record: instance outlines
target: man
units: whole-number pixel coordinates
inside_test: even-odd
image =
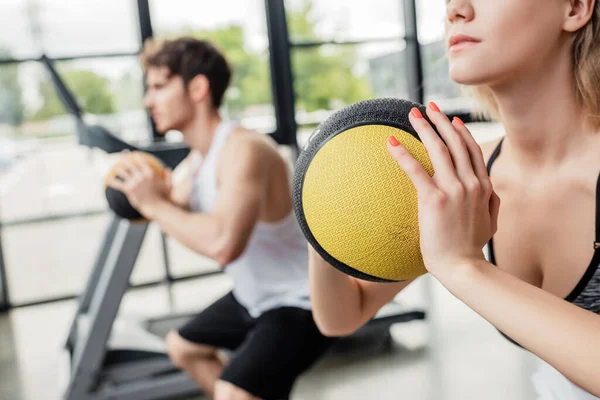
[[[174,178],[161,179],[152,172],[142,159],[122,165],[118,173],[122,180],[114,180],[111,185],[125,193],[133,206],[148,219],[158,223],[163,231],[191,249],[217,261],[232,278],[233,290],[210,306],[178,330],[170,331],[166,340],[169,355],[175,365],[187,372],[206,393],[217,399],[287,399],[297,377],[315,362],[331,344],[332,339],[321,335],[313,320],[309,296],[307,246],[293,212],[289,172],[273,141],[267,136],[252,132],[220,117],[219,109],[230,80],[231,70],[224,56],[208,42],[187,37],[166,42],[151,54],[145,54],[147,90],[144,100],[159,131],[180,130],[191,149],[190,154],[173,173]],[[219,352],[223,347],[235,351],[229,361]]]

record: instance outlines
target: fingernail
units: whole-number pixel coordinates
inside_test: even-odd
[[[415,107],[411,109],[411,113],[414,117],[419,119],[423,118],[423,116],[421,112]]]
[[[389,144],[394,147],[397,147],[399,144],[398,140],[393,136],[390,136],[388,139]]]
[[[453,120],[453,122],[455,122],[460,125],[463,126],[465,125],[463,121],[458,117],[454,117]]]
[[[440,110],[436,103],[432,102],[429,102],[429,107],[436,112],[440,112]]]

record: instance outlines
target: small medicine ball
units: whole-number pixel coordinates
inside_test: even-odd
[[[125,194],[108,186],[111,180],[115,178],[119,179],[117,175],[117,170],[122,161],[119,161],[109,172],[106,177],[104,183],[106,199],[110,208],[115,214],[124,219],[134,220],[145,219],[129,202]],[[149,153],[139,152],[135,152],[131,153],[124,153],[122,156],[124,160],[136,154],[140,155],[146,162],[152,170],[156,172],[159,176],[164,177],[166,173],[163,163],[157,158]]]
[[[407,118],[412,107],[417,107],[426,119],[425,106],[404,100],[386,98],[363,101],[340,110],[320,124],[308,140],[299,156],[294,173],[293,196],[295,213],[306,238],[319,254],[332,265],[347,274],[365,280],[381,282],[403,281],[418,277],[426,272],[420,248],[420,238],[418,224],[418,200],[416,190],[406,174],[388,152],[386,144],[388,137],[393,135],[433,177],[433,169],[427,151]]]

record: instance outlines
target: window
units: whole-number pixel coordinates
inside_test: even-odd
[[[86,113],[93,114],[100,124],[126,140],[131,141],[149,139],[151,135],[148,117],[143,105],[143,75],[139,61],[137,57],[114,57],[116,58],[86,59],[60,62],[56,63],[57,69],[69,87],[74,93],[80,106]],[[50,107],[50,112],[65,112],[61,105],[45,103],[45,107]]]
[[[3,2],[0,17],[0,58],[36,58],[43,52],[53,57],[64,57],[82,55],[113,53],[136,53],[139,49],[140,45],[136,3],[132,1],[108,0],[88,0],[75,2],[66,0],[8,0]]]
[[[81,108],[109,129],[128,140],[141,140],[150,137],[148,118],[144,110],[142,100],[143,92],[142,73],[137,57],[116,57],[118,58],[90,59],[56,62],[55,67],[69,88],[74,93]],[[49,77],[49,73],[40,62],[25,62],[24,63],[0,65],[0,84],[2,88],[0,95],[0,138],[22,141],[69,136],[75,134],[75,127],[73,119],[64,108]]]
[[[378,0],[374,2],[350,2],[339,0],[286,0],[285,5],[290,38],[295,101],[298,144],[302,145],[314,128],[335,110],[360,101],[377,97],[407,97],[408,93],[405,55],[404,22],[402,1]]]
[[[74,119],[63,107],[44,65],[36,60],[43,52],[55,60],[54,65],[85,113],[85,119],[102,125],[128,141],[145,140],[151,137],[148,116],[143,107],[143,76],[137,55],[141,45],[136,2],[116,0],[86,0],[74,3],[67,0],[6,0],[0,14],[0,60],[25,60],[14,63],[0,63],[0,215],[4,264],[11,302],[16,305],[80,293],[93,265],[109,222],[103,184],[104,177],[119,155],[108,155],[99,150],[78,145]],[[227,94],[225,113],[260,131],[271,132],[275,126],[270,83],[269,56],[264,3],[260,0],[248,2],[242,0],[217,6],[211,3],[209,16],[197,1],[156,1],[151,4],[157,35],[162,37],[185,34],[214,38],[216,44],[228,50],[227,55],[236,69],[233,86]],[[131,278],[133,285],[163,280],[164,274],[162,238],[158,226],[150,226]],[[216,269],[214,265],[171,241],[169,245],[173,274],[179,276]]]
[[[402,1],[379,0],[365,1],[329,0],[286,0],[285,2],[290,38],[293,43],[311,41],[346,41],[375,39],[396,37],[401,38],[404,34]]]
[[[178,278],[199,274],[213,272],[221,270],[217,263],[211,259],[194,252],[169,236],[167,239],[168,253],[170,265],[170,271],[173,277]]]
[[[28,0],[7,0],[2,2],[2,10],[0,13],[0,59],[21,59],[39,56],[39,49],[33,35],[33,28],[29,16],[30,10]]]
[[[136,53],[140,47],[140,38],[136,2],[119,0],[89,0],[81,1],[59,0],[30,0],[30,7],[34,8],[33,19],[37,17],[44,51],[51,57],[57,57],[112,53]],[[31,22],[36,25],[35,19]]]
[[[463,93],[459,85],[451,80],[448,73],[448,64],[446,53],[445,31],[444,26],[446,19],[446,6],[444,0],[417,0],[417,20],[418,36],[421,48],[423,72],[424,102],[436,101],[443,110],[450,112],[464,111],[469,109],[470,103]]]
[[[187,35],[210,40],[220,48],[232,65],[234,70],[231,86],[226,93],[223,110],[226,116],[239,120],[246,127],[265,133],[274,132],[275,124],[269,64],[269,53],[264,0],[225,0],[210,4],[193,0],[183,0],[169,1],[155,0],[150,2],[152,22],[155,36],[159,38],[172,38]]]
[[[403,41],[393,42],[373,43],[357,45],[324,45],[317,47],[293,49],[292,60],[296,101],[296,120],[299,127],[298,134],[298,141],[301,146],[315,127],[329,116],[333,111],[362,100],[379,97],[395,97],[404,98],[408,96]]]
[[[45,68],[40,62],[31,62],[0,65],[0,83],[3,89],[0,93],[0,218],[3,223],[2,236],[6,273],[12,303],[18,304],[81,292],[94,261],[108,222],[102,180],[117,156],[78,146],[73,117],[67,114],[58,98]],[[149,138],[146,114],[142,107],[142,74],[136,57],[103,58],[55,62],[55,66],[77,98],[82,109],[95,115],[88,116],[130,140],[141,137]],[[159,234],[155,228],[150,230],[140,254],[139,263],[132,278],[134,284],[159,280],[164,275]],[[90,213],[93,215],[67,219],[52,220],[47,218],[73,213]]]
[[[81,293],[94,263],[109,222],[107,214],[65,220],[40,222],[3,228],[2,235],[8,285],[12,304],[18,304],[39,301],[44,299]],[[146,235],[131,277],[131,281],[133,285],[159,281],[164,277],[164,271],[160,233],[157,227],[151,226]]]
[[[444,27],[446,19],[446,5],[445,0],[416,0],[417,22],[418,38],[421,44],[425,44],[439,41],[444,39],[445,32]]]

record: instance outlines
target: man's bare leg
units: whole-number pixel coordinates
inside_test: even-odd
[[[166,340],[167,350],[170,358],[174,365],[188,374],[200,387],[209,396],[214,397],[215,393],[215,386],[220,377],[226,361],[217,348],[210,346],[192,343],[182,338],[177,332],[173,330],[167,335]]]

